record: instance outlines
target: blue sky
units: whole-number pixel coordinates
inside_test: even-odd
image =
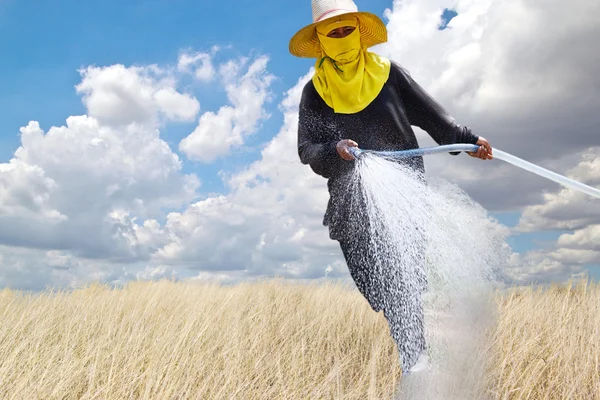
[[[279,79],[271,85],[275,94],[274,106],[280,101],[283,92],[295,84],[298,78],[314,63],[310,60],[294,58],[287,51],[289,38],[311,19],[310,8],[303,2],[264,1],[259,3],[244,0],[228,3],[220,1],[109,1],[98,2],[62,1],[59,7],[51,1],[10,1],[3,6],[0,16],[0,53],[6,55],[0,65],[0,81],[2,92],[0,99],[0,161],[8,161],[19,144],[18,130],[30,120],[38,120],[43,129],[64,124],[66,116],[86,113],[80,98],[73,88],[80,80],[78,69],[89,65],[104,66],[115,64],[134,65],[159,64],[174,64],[181,50],[209,51],[213,46],[232,47],[219,54],[219,58],[255,53],[270,55],[269,70]],[[217,110],[226,98],[215,86],[197,94],[204,111]],[[169,126],[161,132],[166,140],[175,144],[172,148],[177,153],[177,143],[194,128],[194,123]],[[262,131],[253,138],[249,145],[258,145],[274,135],[281,124],[281,115],[275,112]],[[208,167],[213,173],[223,168],[230,168],[256,158],[259,151],[251,151]],[[378,0],[368,1],[356,1],[360,9],[368,6],[372,10],[383,10],[391,5],[390,1]],[[219,178],[214,180],[203,165],[207,187],[216,190],[222,189]],[[186,164],[186,170],[197,171],[193,164]]]
[[[67,116],[85,113],[85,108],[73,87],[80,82],[79,69],[88,65],[105,66],[115,64],[134,65],[174,63],[182,48],[208,52],[212,46],[232,45],[233,49],[220,55],[257,53],[270,55],[269,69],[279,79],[272,85],[275,96],[273,105],[281,100],[282,93],[293,85],[313,64],[312,60],[292,57],[287,50],[290,36],[311,20],[310,8],[303,2],[262,1],[259,6],[248,0],[236,1],[234,8],[219,1],[180,1],[113,1],[93,2],[65,1],[57,8],[54,2],[11,1],[4,5],[1,16],[0,33],[0,53],[8,55],[0,65],[2,94],[0,98],[0,162],[7,162],[20,144],[19,129],[31,120],[39,121],[42,129],[63,125]],[[185,163],[186,170],[200,173],[205,183],[205,189],[212,191],[223,191],[221,180],[215,175],[219,170],[244,165],[259,157],[260,145],[275,134],[282,121],[282,115],[275,112],[249,144],[257,146],[235,157],[208,166]],[[160,133],[178,154],[177,143],[194,128],[195,123],[183,123],[169,126]],[[215,87],[210,87],[205,96],[199,95],[203,111],[217,110],[224,101],[225,95]],[[391,7],[391,0],[355,1],[359,9],[380,10]],[[443,27],[457,13],[447,10],[439,17]],[[503,222],[511,220],[510,215]]]
[[[214,65],[239,57],[265,55],[269,57],[268,72],[276,77],[270,87],[272,98],[265,108],[272,116],[261,123],[263,127],[245,141],[244,147],[212,163],[191,162],[178,148],[179,143],[194,130],[199,121],[173,122],[159,128],[161,137],[183,161],[183,173],[195,173],[202,182],[200,197],[209,197],[215,193],[227,193],[218,171],[235,173],[261,157],[261,151],[281,129],[284,115],[278,108],[287,90],[294,86],[313,64],[313,60],[293,58],[287,51],[290,37],[311,20],[310,1],[289,2],[269,0],[258,2],[240,0],[233,2],[172,0],[87,2],[68,0],[60,2],[21,0],[0,1],[0,129],[0,163],[8,163],[20,143],[19,129],[34,119],[45,132],[51,127],[64,125],[67,117],[86,114],[86,108],[74,87],[83,80],[78,70],[89,66],[134,65],[176,66],[178,58],[183,52],[210,52],[214,45],[221,49],[214,55]],[[198,116],[208,111],[217,112],[227,101],[225,90],[217,81],[199,84],[191,79],[182,79],[178,89],[193,94],[202,107]],[[519,253],[552,247],[561,235],[572,231],[551,228],[510,237],[510,245]],[[439,28],[455,31],[447,24],[463,10],[466,15],[477,15],[477,11],[453,2],[429,1],[416,6],[418,15],[426,16],[437,10]],[[391,0],[356,0],[359,9],[373,12],[383,18],[384,9],[394,7]],[[494,214],[507,226],[517,226],[525,205]],[[457,4],[462,7],[458,12],[451,9]],[[424,59],[425,64],[434,64],[433,60]],[[598,278],[597,267],[591,273]],[[558,188],[545,186],[551,191]],[[295,159],[287,162],[300,163]]]
[[[293,86],[298,78],[313,64],[312,60],[293,58],[287,51],[289,38],[311,18],[310,9],[302,2],[289,3],[274,1],[261,2],[260,6],[246,0],[240,0],[231,8],[218,1],[115,1],[93,2],[65,1],[58,7],[53,2],[9,1],[3,5],[0,23],[0,53],[8,55],[0,65],[2,95],[0,99],[0,162],[9,161],[19,144],[19,129],[32,119],[38,121],[43,129],[63,125],[67,116],[84,114],[86,110],[73,87],[80,82],[79,69],[88,65],[105,66],[114,64],[135,65],[158,64],[173,64],[182,50],[208,51],[214,46],[231,46],[229,50],[222,51],[217,58],[254,53],[270,55],[269,70],[278,78],[272,86],[275,95],[272,104],[279,102],[284,91]],[[207,191],[223,191],[222,181],[215,175],[217,171],[245,165],[259,156],[260,145],[275,134],[282,121],[281,113],[275,113],[265,122],[264,128],[247,143],[248,150],[209,166],[186,162],[184,170],[201,174]],[[216,84],[197,94],[204,111],[216,111],[223,103],[225,95]],[[179,123],[165,127],[160,133],[177,154],[177,143],[193,129],[195,123]],[[390,0],[357,1],[358,9],[381,10],[392,6]],[[447,10],[439,17],[443,27],[457,13]]]

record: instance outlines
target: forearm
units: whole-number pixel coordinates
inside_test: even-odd
[[[476,144],[479,138],[479,136],[473,134],[470,128],[461,126],[459,125],[455,125],[457,126],[453,129],[454,133],[451,138],[452,142],[447,144],[461,143]],[[460,152],[450,152],[451,155],[456,155],[460,154]]]
[[[326,178],[330,178],[334,176],[339,175],[344,168],[345,161],[338,155],[336,148],[337,141],[333,141],[325,143],[313,143],[306,140],[302,141],[299,136],[298,152],[301,162],[306,165],[309,165],[314,172]]]
[[[471,129],[469,127],[457,125],[456,130],[455,128],[456,133],[453,139],[455,143],[461,143],[476,144],[479,138],[479,136],[472,133]]]

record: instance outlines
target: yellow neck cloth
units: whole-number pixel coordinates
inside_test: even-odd
[[[377,97],[387,80],[390,72],[390,60],[367,51],[362,47],[359,27],[357,18],[349,18],[323,24],[317,26],[317,33],[321,45],[322,57],[317,60],[315,67],[316,71],[312,79],[315,89],[328,106],[334,109],[335,113],[352,114],[363,110]],[[333,29],[345,26],[355,27],[354,31],[349,35],[343,38],[331,38],[326,35]]]

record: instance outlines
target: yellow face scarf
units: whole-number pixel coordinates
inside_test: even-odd
[[[389,77],[390,69],[390,60],[367,51],[362,46],[357,18],[346,18],[317,26],[317,32],[322,51],[322,57],[317,60],[315,67],[316,71],[312,79],[315,89],[328,106],[334,109],[335,113],[351,114],[359,112],[368,106],[378,95]],[[349,35],[343,38],[331,38],[326,36],[332,29],[345,26],[355,27],[354,31]]]

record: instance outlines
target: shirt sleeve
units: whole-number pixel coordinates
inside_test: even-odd
[[[347,161],[341,158],[338,153],[336,147],[338,140],[330,138],[326,133],[319,114],[317,101],[306,87],[302,95],[299,108],[298,133],[298,152],[300,159],[303,164],[308,164],[314,172],[326,178],[329,178],[337,176],[350,167],[351,161]]]
[[[392,67],[396,76],[408,118],[411,125],[417,126],[425,131],[440,145],[454,144],[459,143],[475,144],[480,137],[473,134],[470,128],[456,124],[456,122],[438,102],[434,99],[416,82],[412,78],[408,72],[396,63],[392,62]],[[460,152],[451,152],[450,154],[455,155],[460,154]]]

